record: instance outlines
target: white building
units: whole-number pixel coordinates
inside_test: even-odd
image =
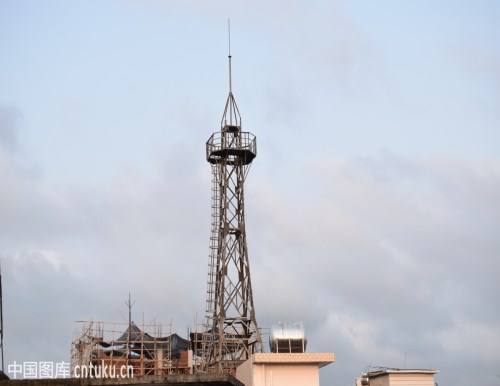
[[[237,368],[236,373],[236,378],[247,386],[319,386],[319,369],[335,361],[335,353],[257,353]]]
[[[362,378],[356,378],[356,386],[434,386],[436,385],[434,377],[439,371],[435,370],[415,369],[393,369],[388,368],[366,373]]]

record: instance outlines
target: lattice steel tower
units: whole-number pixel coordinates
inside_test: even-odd
[[[221,130],[213,134],[206,143],[206,157],[212,168],[212,185],[211,216],[212,220],[205,325],[202,341],[202,362],[207,372],[232,372],[240,363],[249,358],[251,354],[262,350],[261,336],[255,316],[245,229],[244,194],[244,183],[252,162],[256,155],[256,137],[252,134],[241,130],[241,117],[232,92],[231,65],[231,56],[229,47],[229,93],[221,123]]]

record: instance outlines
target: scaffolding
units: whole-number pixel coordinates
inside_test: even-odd
[[[78,322],[82,324],[80,331],[76,332],[71,347],[71,373],[73,377],[78,376],[77,371],[85,367],[91,368],[105,365],[109,368],[118,369],[124,365],[133,377],[148,375],[188,374],[193,372],[192,353],[189,340],[184,339],[172,332],[172,324],[163,325],[152,322],[147,324],[143,323],[138,325],[133,322],[125,323],[103,322],[91,321]]]

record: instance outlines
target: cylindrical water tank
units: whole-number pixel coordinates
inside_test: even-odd
[[[270,341],[269,341],[271,352],[276,353],[303,353],[306,349],[307,340],[302,322],[288,323],[281,323],[271,326]]]

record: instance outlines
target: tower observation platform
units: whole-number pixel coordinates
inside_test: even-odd
[[[251,163],[256,156],[257,151],[256,146],[256,136],[248,132],[242,132],[240,126],[234,125],[225,125],[220,132],[217,132],[212,135],[207,142],[206,147],[206,160],[212,164],[219,164],[224,161],[230,164],[239,164],[246,165]]]

